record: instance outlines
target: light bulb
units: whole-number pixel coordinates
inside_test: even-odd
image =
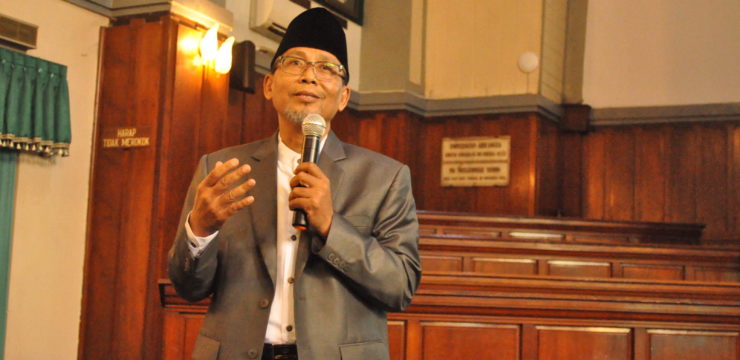
[[[535,53],[531,52],[525,52],[519,57],[518,64],[520,70],[525,73],[530,73],[537,69],[539,65],[539,58]]]
[[[212,61],[216,58],[218,50],[218,41],[217,36],[218,32],[219,24],[217,23],[208,30],[200,42],[200,50],[202,61],[205,63]]]
[[[215,66],[215,71],[219,73],[225,74],[229,72],[231,68],[232,64],[232,50],[235,39],[232,35],[221,44],[216,57]]]

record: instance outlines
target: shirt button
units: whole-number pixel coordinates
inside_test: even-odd
[[[290,332],[291,331],[293,330],[293,326],[292,325],[288,325],[287,327],[286,325],[286,330]]]
[[[291,240],[295,241],[296,239],[297,241],[297,236],[296,235],[292,235],[291,238]]]
[[[293,277],[289,277],[287,280],[287,281],[289,284],[293,284],[295,280],[294,279]]]
[[[261,299],[258,304],[260,308],[267,308],[269,304],[269,300],[267,299]]]

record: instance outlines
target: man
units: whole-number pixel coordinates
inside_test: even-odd
[[[345,34],[337,21],[327,10],[316,8],[304,12],[292,21],[273,59],[272,70],[264,79],[264,96],[272,102],[278,114],[278,134],[267,139],[218,151],[201,158],[186,199],[177,236],[169,254],[169,275],[181,297],[195,301],[211,296],[211,304],[192,353],[195,359],[295,359],[306,360],[359,359],[363,360],[388,359],[386,311],[402,311],[409,303],[419,283],[421,272],[418,251],[418,227],[408,167],[382,155],[341,142],[330,130],[331,119],[346,106],[350,96]],[[303,138],[301,123],[305,116],[316,113],[327,121],[318,164],[299,162]],[[309,222],[308,231],[298,231],[292,225],[292,209],[304,209]]]

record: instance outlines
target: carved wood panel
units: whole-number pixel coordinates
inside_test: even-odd
[[[627,328],[595,327],[553,326],[536,326],[538,341],[538,360],[595,360],[599,359],[618,360],[632,360],[632,342],[631,329]]]
[[[737,360],[740,356],[738,352],[740,348],[740,334],[736,331],[700,331],[684,330],[652,329],[647,331],[649,349],[648,360],[670,360],[674,359],[691,360]]]
[[[425,321],[421,323],[422,329],[422,360],[443,359],[516,360],[520,358],[520,327],[515,325],[507,325],[476,322],[447,322]]]

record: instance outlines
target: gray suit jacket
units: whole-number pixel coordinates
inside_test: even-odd
[[[420,282],[421,269],[418,251],[418,226],[408,167],[392,159],[365,149],[344,143],[331,132],[317,163],[331,181],[334,215],[330,232],[326,240],[304,231],[299,242],[294,288],[295,327],[299,360],[365,360],[388,359],[386,312],[403,310],[409,303]],[[183,298],[196,301],[212,295],[211,304],[196,342],[193,354],[194,359],[258,359],[261,354],[273,295],[276,272],[276,193],[277,136],[267,139],[222,150],[202,157],[193,179],[184,205],[177,236],[169,254],[168,272],[175,287]],[[225,161],[233,157],[250,165],[257,184],[252,191],[256,202],[237,213],[224,224],[218,235],[196,260],[190,255],[183,223],[192,205],[197,184],[209,173],[217,161]]]

